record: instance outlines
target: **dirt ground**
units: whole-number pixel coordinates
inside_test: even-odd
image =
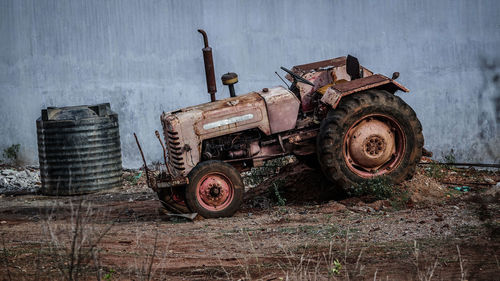
[[[84,196],[54,197],[38,195],[0,196],[0,219],[1,249],[0,280],[59,280],[63,279],[86,280],[364,280],[499,280],[500,268],[500,172],[453,168],[436,165],[422,165],[413,179],[394,188],[399,190],[398,195],[386,200],[378,200],[370,196],[351,197],[334,193],[317,172],[299,164],[291,164],[260,185],[247,192],[242,209],[232,218],[188,220],[164,215],[155,194],[144,186],[144,179],[135,180],[136,171],[125,172],[123,187]]]

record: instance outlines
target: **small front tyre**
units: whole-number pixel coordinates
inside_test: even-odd
[[[188,176],[189,180],[186,190],[186,201],[188,206],[191,210],[206,218],[229,217],[233,215],[239,208],[242,202],[244,190],[244,186],[239,172],[232,166],[224,162],[212,160],[202,162],[192,169]]]

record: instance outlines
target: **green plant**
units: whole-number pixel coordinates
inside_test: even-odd
[[[288,156],[269,160],[264,162],[262,166],[253,168],[249,171],[245,173],[243,179],[245,186],[256,186],[260,184],[270,177],[278,173],[281,168],[296,160],[291,156]]]
[[[342,264],[337,260],[339,259],[335,259],[332,264],[330,268],[328,270],[329,275],[337,275],[339,274],[341,269],[342,269]]]
[[[349,195],[358,197],[361,196],[373,196],[375,200],[387,199],[393,197],[393,184],[388,178],[384,177],[376,177],[362,182],[356,185],[349,191]]]
[[[286,199],[282,197],[282,196],[279,190],[284,184],[284,180],[279,179],[274,182],[273,183],[274,198],[279,206],[285,206],[286,204]]]
[[[112,280],[113,273],[115,273],[115,270],[111,269],[103,276],[104,281],[105,280],[108,281]]]
[[[3,150],[3,157],[13,162],[17,161],[20,148],[20,144],[14,144]]]
[[[452,148],[448,154],[443,156],[444,162],[448,164],[451,164],[456,162],[456,158],[454,154],[454,150]]]
[[[410,193],[406,190],[397,190],[399,191],[395,191],[393,196],[390,200],[391,207],[396,210],[400,210],[405,208],[410,200]]]
[[[445,168],[444,165],[438,163],[432,162],[425,169],[426,175],[433,178],[439,179],[443,178],[444,174],[445,174],[443,170]]]
[[[137,185],[138,181],[142,175],[142,171],[140,171],[139,174],[135,175],[132,175],[134,174],[125,177],[125,180],[129,182],[133,185]]]

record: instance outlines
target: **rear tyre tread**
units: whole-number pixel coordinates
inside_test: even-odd
[[[350,171],[345,163],[342,151],[344,135],[350,127],[359,117],[360,112],[375,112],[379,111],[392,116],[398,121],[402,127],[403,133],[407,136],[406,147],[403,158],[397,168],[385,175],[394,182],[399,182],[412,177],[415,172],[416,165],[420,160],[424,141],[422,133],[422,127],[413,109],[400,98],[386,91],[373,89],[343,98],[337,109],[330,110],[320,126],[320,131],[317,141],[317,149],[318,157],[322,170],[327,178],[337,184],[338,187],[346,190],[357,183],[367,179],[356,175]]]

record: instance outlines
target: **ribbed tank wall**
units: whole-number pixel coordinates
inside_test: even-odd
[[[100,105],[57,108],[49,108],[42,111],[42,115],[37,121],[38,148],[42,186],[42,193],[50,195],[69,195],[89,193],[118,186],[121,184],[122,169],[121,152],[118,119],[117,114],[111,111],[109,103]]]

